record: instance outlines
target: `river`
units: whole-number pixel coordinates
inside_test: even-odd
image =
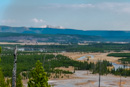
[[[129,66],[125,66],[125,67],[124,66],[123,64],[118,64],[111,62],[115,69],[116,70],[119,68],[126,68],[130,68]],[[83,56],[77,59],[78,60],[83,60],[88,57],[92,58],[93,59],[94,59],[94,55],[87,55]]]

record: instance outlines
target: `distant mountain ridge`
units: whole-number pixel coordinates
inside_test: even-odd
[[[110,36],[108,35],[116,36],[120,36],[118,35],[123,36],[130,36],[130,31],[115,31],[101,30],[85,30],[87,31],[81,30],[71,29],[63,28],[65,29],[53,28],[48,27],[44,28],[39,28],[25,27],[14,27],[4,26],[0,26],[0,32],[6,32],[19,33],[23,33],[38,34],[72,34],[87,35],[102,36]]]
[[[84,30],[68,29],[64,28],[65,29],[53,28],[48,27],[44,28],[40,28],[24,27],[16,27],[4,26],[0,26],[0,32],[9,32],[14,33],[29,34],[56,34],[54,35],[58,34],[62,34],[73,35],[84,35],[93,36],[97,36],[103,38],[104,38],[105,41],[121,41],[130,42],[130,31],[113,31],[97,30],[88,30],[84,31]]]

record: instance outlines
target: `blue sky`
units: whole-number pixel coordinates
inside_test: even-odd
[[[130,0],[0,0],[0,13],[1,11],[0,18],[0,25],[18,26],[37,27],[44,27],[45,25],[60,26],[67,28],[81,29],[84,30],[130,30]]]

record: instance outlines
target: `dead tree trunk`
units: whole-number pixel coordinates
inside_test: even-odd
[[[120,86],[118,87],[121,87],[121,73],[120,76]]]
[[[45,69],[44,65],[45,67],[45,63],[46,53],[43,58],[43,68]]]
[[[101,59],[99,62],[99,86],[97,87],[100,87],[101,75]]]
[[[12,87],[16,87],[16,75],[17,63],[17,45],[14,51],[14,64],[12,74]]]

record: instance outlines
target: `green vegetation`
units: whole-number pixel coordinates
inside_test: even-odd
[[[106,67],[111,66],[113,65],[107,61],[99,61],[93,66],[94,70],[93,68],[93,74],[98,73],[100,73],[102,75],[110,73],[109,69]]]
[[[124,65],[124,67],[130,64],[130,53],[111,53],[106,56],[122,57],[122,58],[118,60],[121,61]],[[130,70],[128,69],[127,69],[120,68],[116,70],[114,69],[110,72],[115,75],[129,76],[130,76]]]
[[[130,76],[130,70],[126,69],[120,68],[116,70],[114,69],[110,72],[115,75],[128,76]]]
[[[73,43],[77,43],[83,41],[87,41],[85,40],[90,41],[102,41],[102,38],[99,36],[82,35],[78,35],[74,34],[75,35],[67,34],[29,34],[25,33],[27,34],[16,33],[12,33],[4,32],[6,33],[2,32],[2,34],[0,31],[0,42],[19,42],[19,39],[21,39],[25,38],[25,40],[32,40],[34,39],[39,42],[49,42],[64,43],[71,43],[69,42]],[[10,37],[10,39],[7,38]]]
[[[47,45],[37,46],[39,45],[34,46],[30,45],[31,46],[25,45],[24,46],[18,45],[18,47],[23,47],[29,49],[35,49],[35,50],[30,52],[31,51],[18,52],[17,72],[17,75],[22,72],[25,71],[30,71],[31,68],[35,66],[35,62],[38,60],[40,60],[40,62],[44,63],[43,67],[44,65],[45,72],[47,72],[47,76],[50,76],[50,73],[60,73],[71,74],[74,72],[55,70],[56,67],[67,67],[72,66],[76,69],[74,70],[90,70],[94,72],[92,73],[99,73],[99,69],[98,62],[95,66],[93,63],[83,62],[76,61],[69,58],[65,56],[61,55],[56,55],[56,56],[52,54],[47,54],[44,52],[35,51],[37,49],[43,48],[47,50],[48,51],[54,52],[54,50],[60,51],[65,50],[70,48],[77,49],[74,51],[78,51],[78,49],[82,52],[83,50],[89,52],[90,51],[95,52],[94,48],[96,50],[100,48],[101,49],[96,52],[106,49],[112,50],[118,50],[120,48],[122,50],[127,48],[125,47],[129,44],[125,45],[127,44],[105,44],[101,43],[103,44],[99,44],[83,45],[85,46],[79,45]],[[5,48],[6,47],[14,48],[14,45],[7,45],[9,46],[2,45],[3,49],[2,54],[2,61],[0,65],[2,66],[3,73],[7,78],[7,76],[11,77],[12,76],[13,60],[13,51],[14,50]],[[109,73],[109,69],[107,72],[107,68],[105,64],[107,64],[107,66],[111,66],[111,64],[107,62],[103,61],[104,62],[102,65],[102,70],[105,70],[101,73],[104,74],[105,74]],[[24,73],[23,75],[27,78],[29,77],[28,73]],[[45,56],[45,61],[44,59]],[[80,50],[81,48],[82,50]],[[126,61],[126,58],[125,59]]]
[[[60,52],[64,51],[71,52],[81,52],[82,55],[82,52],[103,52],[116,51],[129,50],[129,44],[104,44],[106,43],[95,44],[91,43],[93,44],[85,45],[75,45],[77,44],[69,45],[44,45],[40,46],[36,45],[35,46],[31,45],[18,45],[19,48],[24,48],[25,50],[24,52],[20,51],[18,52],[17,67],[17,87],[22,87],[21,79],[22,79],[20,75],[23,75],[21,76],[26,78],[24,79],[30,78],[30,80],[28,84],[31,85],[28,87],[33,87],[34,83],[38,84],[38,85],[34,87],[39,87],[44,81],[42,80],[40,83],[36,82],[40,79],[44,79],[44,78],[41,77],[45,76],[46,80],[45,78],[45,83],[48,79],[46,77],[51,78],[51,74],[55,75],[54,78],[62,78],[64,77],[60,74],[64,74],[66,75],[65,76],[69,78],[69,76],[67,75],[66,74],[73,74],[75,71],[76,70],[88,70],[92,71],[93,74],[98,73],[102,74],[100,75],[108,74],[110,73],[115,75],[130,76],[130,70],[124,69],[121,68],[116,70],[114,69],[110,71],[107,67],[113,65],[107,61],[100,61],[95,64],[90,62],[89,64],[87,61],[87,60],[83,62],[73,60],[66,56],[58,54],[51,54],[51,52]],[[2,50],[1,52],[1,47],[0,50],[1,53],[2,51],[1,60],[2,58],[0,65],[1,66],[0,73],[0,82],[1,82],[0,86],[3,85],[6,87],[6,85],[8,85],[7,87],[9,87],[10,83],[11,84],[8,79],[7,82],[4,81],[4,77],[12,77],[13,61],[14,60],[13,51],[14,45],[0,45],[2,46]],[[122,57],[121,61],[126,63],[126,60],[128,64],[130,61],[130,53],[111,53],[113,54],[108,54],[108,56]],[[74,67],[74,70],[73,72],[56,69],[54,68],[61,67],[68,67],[70,66]],[[38,78],[36,73],[42,73]],[[39,49],[44,49],[43,53],[39,51]],[[35,66],[35,62],[36,64],[36,68],[34,68]],[[38,72],[35,71],[38,69]],[[31,69],[31,74],[29,74],[30,72]],[[36,81],[35,79],[39,79],[38,80]],[[38,62],[36,61],[39,60]]]
[[[0,87],[7,87],[5,82],[3,74],[1,68],[0,69]]]
[[[46,53],[47,51],[47,53],[50,52],[48,53],[61,52],[65,52],[63,51],[70,52],[108,52],[112,51],[119,52],[125,50],[130,50],[130,44],[122,44],[106,43],[88,43],[88,45],[80,45],[74,44],[66,45],[68,44],[64,45],[16,45],[20,48],[24,48],[26,52],[27,51],[32,51],[33,53],[40,52],[41,52],[41,51]],[[6,52],[14,48],[16,46],[14,45],[0,45],[1,46],[5,49],[2,50]]]
[[[0,69],[0,87],[7,87],[7,83],[6,85],[5,81],[2,70],[1,71],[1,66]],[[0,48],[0,56],[1,54],[1,46]],[[1,63],[1,59],[0,57],[0,61]]]
[[[121,57],[123,58],[118,60],[121,60],[124,65],[126,61],[129,65],[130,63],[130,53],[112,53],[107,55],[108,56]]]
[[[95,72],[98,72],[95,70],[93,70],[94,63],[82,62],[73,60],[65,56],[61,55],[56,55],[56,56],[52,54],[47,54],[40,52],[38,53],[37,51],[36,53],[32,52],[18,52],[17,67],[17,75],[22,72],[25,71],[30,71],[31,68],[35,66],[35,62],[38,60],[41,60],[39,61],[44,63],[43,67],[44,65],[45,72],[47,72],[47,75],[50,76],[50,73],[59,73],[72,74],[72,72],[60,70],[55,70],[56,67],[67,67],[72,66],[77,70],[92,70]],[[3,70],[4,76],[8,77],[7,76],[11,77],[12,76],[13,60],[13,54],[11,51],[7,51],[7,53],[5,49],[2,53],[2,61],[0,65],[1,65]],[[110,65],[109,62],[106,62],[107,65]],[[27,77],[29,75],[25,75],[25,72],[23,75]],[[45,57],[45,61],[44,59]]]
[[[19,46],[25,48],[25,50],[30,48],[33,49],[31,48],[36,49],[34,50],[41,48],[39,49],[44,49],[45,53],[46,51],[49,52],[60,52],[64,51],[69,52],[102,52],[117,51],[118,52],[124,50],[130,50],[130,44],[114,44],[110,43],[112,44],[108,43],[110,44],[104,43],[98,43],[100,44],[96,43],[91,43],[88,45],[78,45],[74,44],[70,45],[41,45],[43,46],[38,45],[32,46],[33,45],[29,45]]]
[[[0,54],[2,49],[0,46]]]
[[[16,87],[23,87],[22,80],[22,79],[21,75],[18,75],[16,81]]]
[[[42,62],[44,61],[44,65],[45,71],[49,73],[50,72],[55,72],[55,69],[53,68],[58,67],[66,67],[73,66],[80,70],[86,69],[86,66],[87,62],[84,62],[84,63],[72,60],[71,59],[67,57],[62,55],[58,55],[56,56],[52,54],[39,54],[41,55],[35,54],[31,54],[31,53],[27,55],[26,53],[26,55],[21,53],[19,53],[18,57],[17,68],[17,72],[18,74],[23,71],[28,71],[33,68],[35,63],[38,59],[39,60]],[[12,74],[13,62],[13,55],[2,55],[2,60],[1,64],[3,71],[3,72],[5,76],[10,76],[10,78]],[[63,71],[62,73],[71,73],[69,72]],[[45,62],[43,59],[45,55]]]
[[[98,73],[100,73],[102,75],[107,74],[105,75],[110,74],[118,75],[125,76],[130,76],[130,70],[129,69],[119,68],[117,70],[113,69],[111,70],[107,69],[107,67],[113,65],[107,61],[101,61],[103,62],[98,62],[98,63],[94,65],[93,74]]]
[[[121,57],[130,57],[130,53],[110,53],[112,54],[108,54],[108,56]]]
[[[43,64],[39,62],[41,61],[37,61],[36,66],[31,72],[31,78],[30,78],[28,83],[28,87],[50,87],[50,85],[48,85],[48,80],[47,75],[44,70],[42,65]]]

